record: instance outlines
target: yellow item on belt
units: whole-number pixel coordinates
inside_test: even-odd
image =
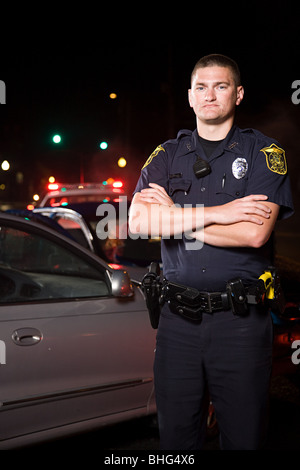
[[[270,271],[264,271],[264,273],[258,278],[263,281],[266,293],[266,298],[271,300],[274,299],[275,295],[273,281],[273,277]]]

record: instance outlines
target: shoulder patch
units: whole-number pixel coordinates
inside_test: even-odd
[[[165,151],[165,150],[160,144],[151,154],[146,161],[142,168],[143,169],[148,165],[149,165],[155,156],[157,156],[160,151],[166,152]]]
[[[271,171],[279,174],[284,175],[287,173],[287,165],[285,155],[285,151],[276,145],[277,144],[272,143],[269,147],[266,147],[260,150],[265,154],[266,158],[266,162],[268,167]]]

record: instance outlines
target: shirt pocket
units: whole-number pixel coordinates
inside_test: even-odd
[[[189,202],[189,195],[192,181],[188,179],[180,178],[173,178],[169,180],[169,194],[172,199],[175,203],[183,204]]]
[[[221,186],[215,193],[218,204],[224,204],[230,202],[235,199],[241,198],[245,196],[247,184],[247,178],[243,178],[239,179],[236,178],[232,175],[225,177],[224,175]]]

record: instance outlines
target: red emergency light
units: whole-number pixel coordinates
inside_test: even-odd
[[[56,183],[49,183],[48,186],[48,190],[57,190],[59,187],[60,186]]]
[[[119,188],[123,187],[123,182],[121,181],[114,181],[113,183],[113,187],[115,188]]]

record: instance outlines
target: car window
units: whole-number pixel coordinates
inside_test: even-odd
[[[55,221],[65,230],[69,233],[74,240],[83,246],[88,249],[90,248],[87,238],[88,235],[85,235],[81,226],[77,221],[58,215],[55,217]]]
[[[69,299],[99,296],[105,296],[109,294],[109,290],[106,280],[105,269],[101,270],[101,266],[97,269],[72,251],[45,237],[10,227],[0,226],[0,303],[13,302],[19,302],[52,299]]]

